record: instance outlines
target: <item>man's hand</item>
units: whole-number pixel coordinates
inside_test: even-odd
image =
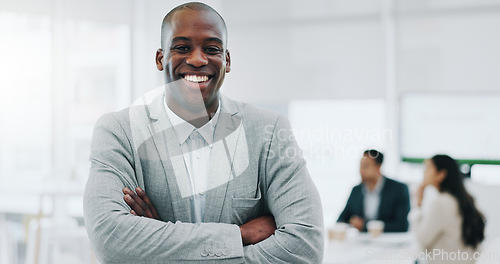
[[[124,199],[126,203],[133,209],[129,212],[134,215],[139,216],[144,216],[150,218],[157,219],[155,220],[160,220],[159,216],[153,204],[149,198],[143,190],[139,187],[136,188],[137,195],[133,191],[128,188],[123,188],[123,193],[125,194]]]
[[[360,231],[363,231],[364,226],[365,222],[364,219],[357,216],[354,216],[350,218],[350,225],[354,227]]]
[[[274,234],[274,233],[277,228],[273,216],[261,216],[251,220],[244,224],[240,226],[240,230],[242,238],[243,244],[245,246],[251,244],[255,244],[264,240]]]

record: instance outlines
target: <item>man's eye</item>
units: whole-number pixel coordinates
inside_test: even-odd
[[[189,51],[189,48],[185,46],[177,46],[170,49],[178,52],[185,53]]]
[[[221,51],[223,50],[217,47],[209,47],[205,49],[206,52],[210,54],[215,54],[223,52]]]

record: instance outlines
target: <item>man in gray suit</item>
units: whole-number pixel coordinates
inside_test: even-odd
[[[105,263],[319,263],[323,256],[323,218],[319,195],[309,175],[287,119],[279,114],[232,100],[220,94],[219,90],[226,74],[230,71],[230,54],[227,48],[227,33],[224,20],[214,9],[202,3],[188,3],[175,8],[165,16],[162,26],[162,44],[156,55],[157,68],[165,73],[166,85],[147,94],[127,109],[102,116],[95,125],[91,149],[91,170],[84,194],[84,213],[86,226],[92,246],[99,260]]]

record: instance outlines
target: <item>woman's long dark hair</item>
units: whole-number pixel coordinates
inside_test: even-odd
[[[463,181],[463,176],[459,170],[457,162],[447,155],[437,155],[431,158],[438,171],[445,170],[447,175],[440,186],[442,192],[448,192],[458,200],[459,208],[463,220],[462,227],[462,237],[464,244],[476,248],[480,242],[484,239],[485,219],[482,213],[475,206],[473,197],[466,191]]]

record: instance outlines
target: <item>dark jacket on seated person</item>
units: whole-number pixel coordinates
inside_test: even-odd
[[[408,231],[408,223],[407,216],[410,209],[410,205],[408,187],[404,184],[394,180],[384,177],[385,181],[381,191],[381,194],[377,220],[383,221],[385,225],[384,232],[404,232]],[[359,184],[353,188],[344,210],[336,221],[341,222],[349,223],[351,216],[357,216],[365,219],[365,226],[363,231],[366,231],[366,219],[364,215],[364,203],[363,184]]]

